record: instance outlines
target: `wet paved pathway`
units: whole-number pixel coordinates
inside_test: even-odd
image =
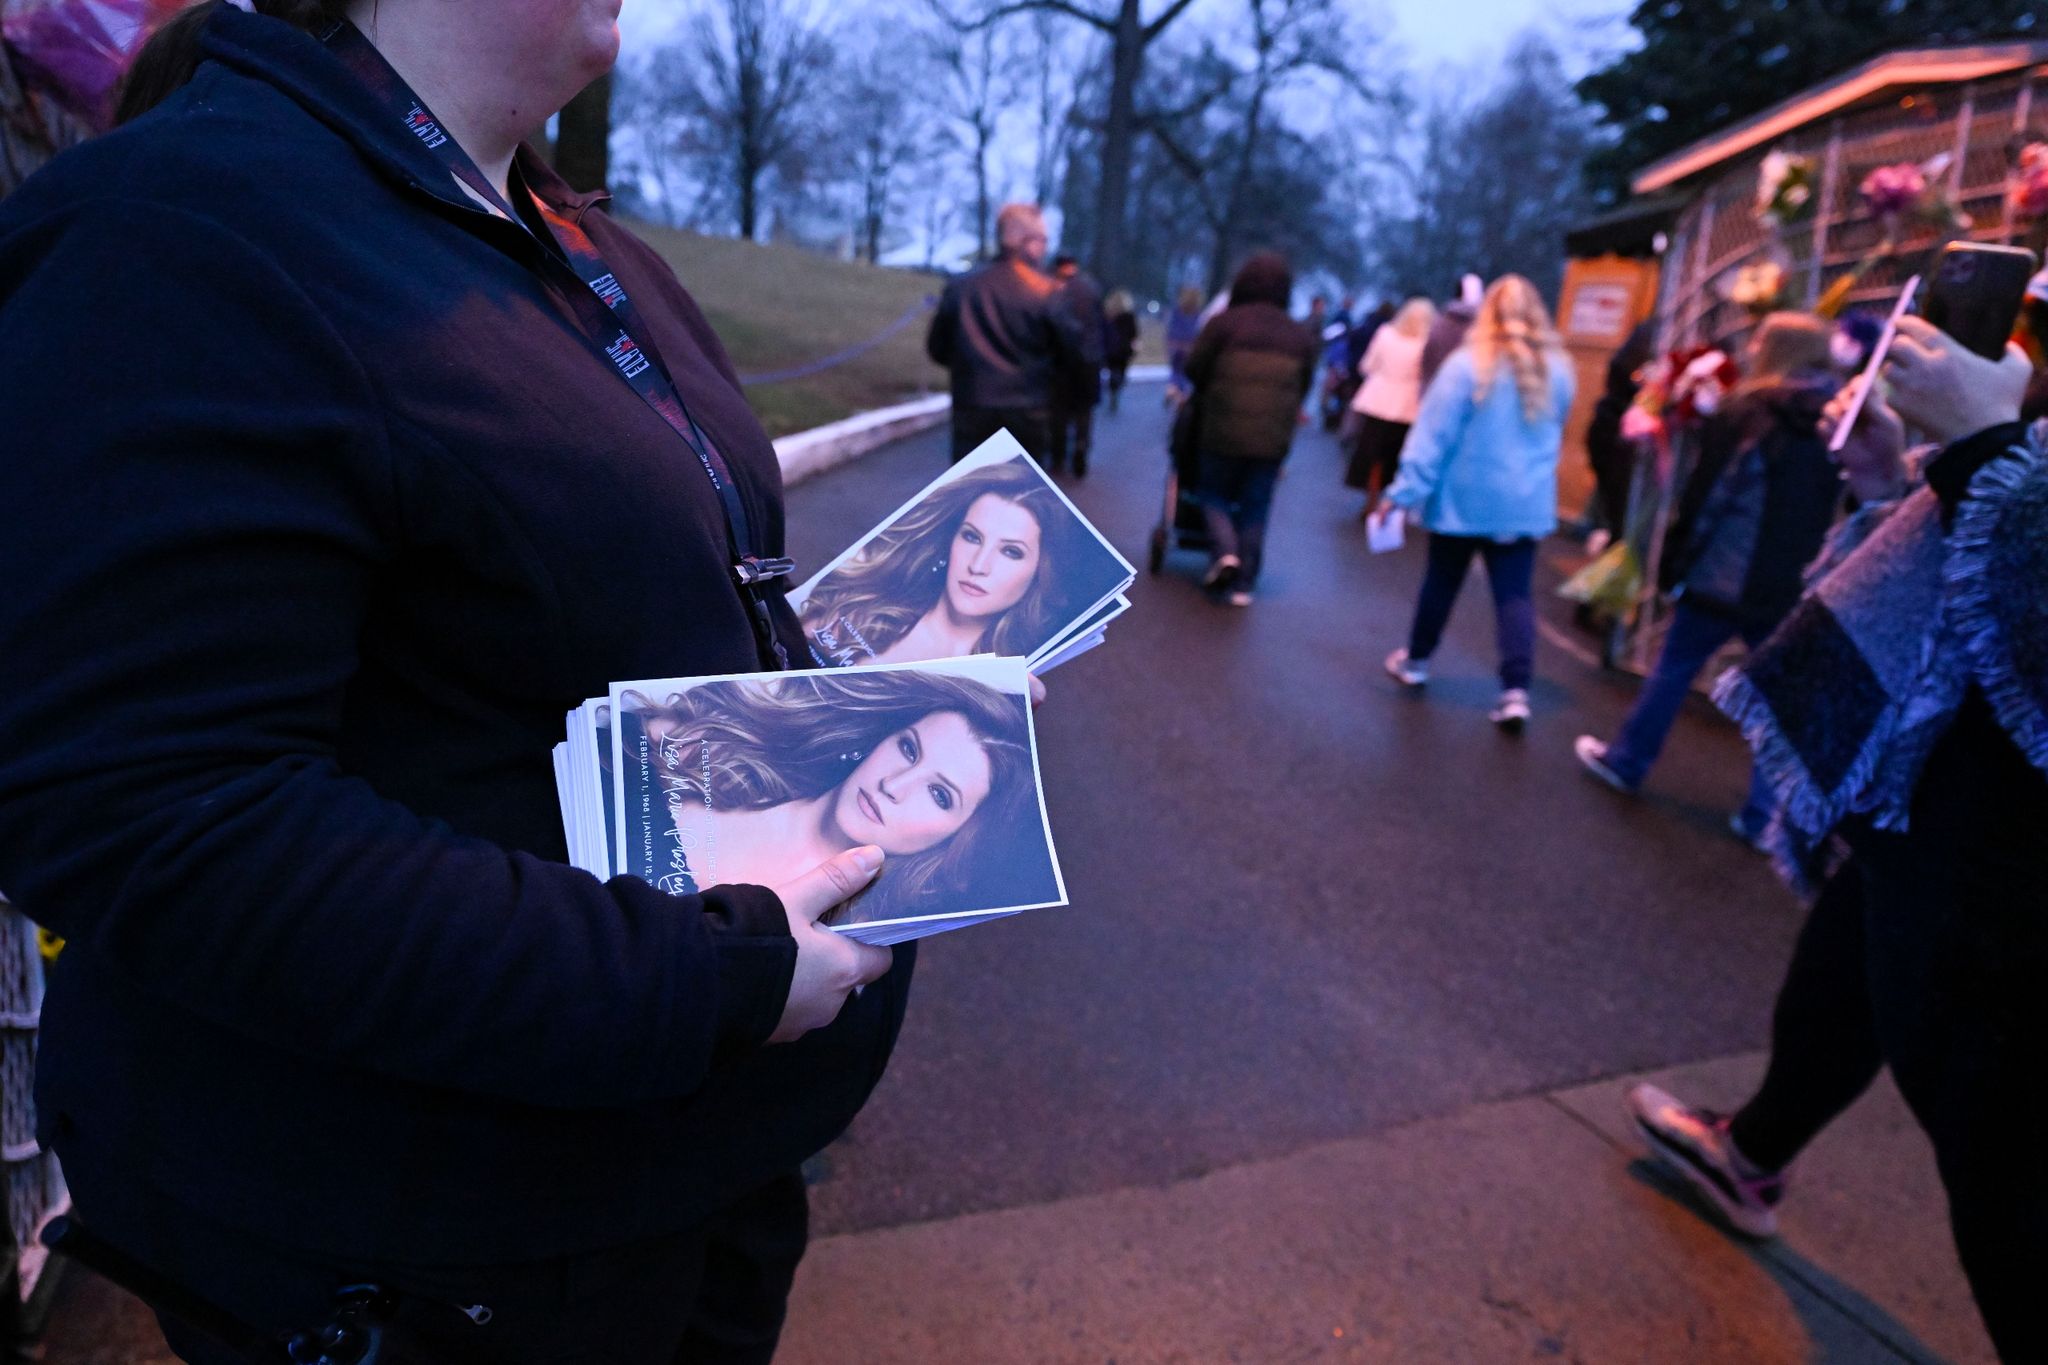
[[[1175,553],[1101,649],[1055,673],[1039,725],[1048,797],[1072,902],[926,944],[904,1039],[874,1102],[819,1167],[813,1253],[799,1286],[786,1361],[943,1362],[1298,1360],[1876,1361],[1985,1355],[1945,1234],[1929,1157],[1891,1095],[1881,1093],[1830,1141],[1784,1248],[1760,1257],[1723,1240],[1646,1178],[1614,1120],[1621,1076],[1676,1066],[1702,1092],[1729,1101],[1751,1077],[1800,910],[1721,824],[1742,793],[1746,755],[1732,730],[1696,703],[1642,800],[1629,803],[1583,777],[1569,751],[1580,731],[1612,732],[1635,687],[1570,650],[1566,608],[1546,595],[1570,560],[1562,542],[1545,550],[1535,723],[1519,740],[1492,731],[1491,609],[1475,575],[1422,700],[1396,691],[1378,663],[1402,637],[1420,572],[1419,550],[1369,557],[1332,439],[1308,430],[1291,458],[1274,511],[1267,580],[1250,610],[1213,607],[1193,587],[1198,557]],[[815,566],[943,468],[943,433],[933,431],[791,490],[792,553]],[[1141,567],[1163,480],[1165,420],[1149,385],[1099,424],[1095,470],[1067,486],[1084,511]],[[153,1360],[145,1327],[88,1286],[51,1348],[62,1365]]]

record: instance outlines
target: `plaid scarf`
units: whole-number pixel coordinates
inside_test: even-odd
[[[1979,468],[1947,532],[1936,493],[1923,486],[1894,505],[1868,511],[1847,524],[1816,566],[1806,596],[1771,638],[1715,686],[1714,701],[1740,726],[1775,797],[1775,813],[1765,839],[1786,878],[1802,890],[1815,886],[1840,856],[1834,836],[1847,818],[1866,817],[1879,829],[1906,829],[1914,787],[1931,748],[1951,723],[1972,682],[1982,690],[2002,726],[2031,764],[2048,772],[2048,434],[2046,423],[2005,454]]]

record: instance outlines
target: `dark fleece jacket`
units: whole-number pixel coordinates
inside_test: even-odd
[[[1701,429],[1700,460],[1681,499],[1665,581],[1683,585],[1686,602],[1739,619],[1750,629],[1768,630],[1784,618],[1802,595],[1806,567],[1818,556],[1842,498],[1841,473],[1816,430],[1821,410],[1838,387],[1834,375],[1813,374],[1788,377],[1739,394]]]
[[[314,38],[281,22],[224,6],[208,20],[196,79],[146,118],[61,156],[0,205],[0,481],[0,888],[68,940],[45,1002],[38,1098],[44,1137],[95,1188],[138,1180],[287,1246],[421,1262],[529,1259],[633,1241],[682,1227],[831,1138],[855,1111],[886,1057],[907,977],[852,1003],[835,1025],[794,1046],[760,1049],[784,1002],[795,954],[778,901],[762,887],[673,899],[626,877],[605,883],[567,866],[549,756],[567,709],[614,680],[755,670],[758,654],[727,565],[720,502],[685,447],[565,315],[528,234],[473,207],[426,148]],[[781,553],[782,507],[777,462],[705,320],[662,260],[525,154],[526,182],[586,223],[699,421],[726,456],[765,553]],[[779,601],[776,625],[799,656],[801,630]]]

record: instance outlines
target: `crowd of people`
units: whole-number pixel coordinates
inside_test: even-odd
[[[2045,1114],[2035,1078],[2048,1060],[2048,1022],[2035,989],[2048,959],[2048,924],[2038,912],[2048,812],[2048,464],[2023,423],[2048,408],[2048,382],[2017,344],[2001,360],[1977,357],[1923,319],[1906,317],[1885,369],[1886,386],[1838,442],[1832,439],[1879,330],[1868,317],[1835,322],[1788,310],[1759,318],[1739,354],[1740,379],[1706,418],[1666,536],[1659,587],[1675,604],[1657,661],[1612,740],[1582,734],[1573,751],[1588,774],[1626,796],[1640,791],[1702,669],[1736,639],[1749,651],[1715,694],[1754,747],[1749,793],[1728,826],[1814,898],[1775,1010],[1770,1065],[1755,1095],[1733,1115],[1702,1109],[1646,1084],[1625,1097],[1648,1148],[1740,1234],[1771,1237],[1796,1156],[1888,1066],[1936,1149],[1963,1264],[1993,1339],[2007,1360],[2048,1359],[2048,1330],[2028,1298],[2034,1269],[2048,1261],[2048,1188],[2026,1149]],[[1215,302],[1183,289],[1166,323],[1176,464],[1187,471],[1210,551],[1202,587],[1233,606],[1253,601],[1275,483],[1321,373],[1323,414],[1340,425],[1349,486],[1376,531],[1398,516],[1429,533],[1410,636],[1384,663],[1401,687],[1420,692],[1471,561],[1483,560],[1494,598],[1501,691],[1489,719],[1511,734],[1529,723],[1535,636],[1533,582],[1537,545],[1557,529],[1558,467],[1576,374],[1539,294],[1524,278],[1466,279],[1442,306],[1415,297],[1351,318],[1351,302],[1290,317],[1293,282],[1284,258],[1256,253]],[[1650,352],[1646,325],[1619,350],[1585,436],[1597,481],[1590,521],[1601,541],[1622,528],[1636,452],[1622,425]],[[2025,302],[2031,325],[2048,338],[2048,274]],[[1909,456],[1908,427],[1934,444]]]
[[[0,885],[68,943],[43,1013],[38,1112],[88,1225],[190,1298],[311,1359],[339,1295],[373,1284],[391,1331],[450,1361],[767,1362],[808,1232],[801,1163],[844,1130],[886,1068],[903,1017],[916,951],[863,946],[817,925],[881,867],[874,845],[681,896],[569,868],[548,760],[566,706],[620,679],[783,671],[806,647],[785,587],[780,469],[718,337],[659,256],[554,176],[521,137],[612,65],[618,33],[603,9],[449,0],[203,0],[163,28],[138,60],[117,131],[64,156],[0,205],[1,425],[42,458],[0,462],[10,533],[0,544]],[[2048,1359],[2031,1280],[2048,1258],[2048,1183],[2030,1146],[2042,1126],[2048,853],[2048,462],[2021,420],[2035,376],[2022,353],[1984,360],[1910,318],[1878,399],[1834,457],[1825,438],[1848,417],[1829,329],[1787,313],[1756,328],[1742,387],[1709,425],[1669,566],[1679,611],[1657,667],[1615,739],[1578,741],[1586,770],[1624,793],[1639,789],[1705,659],[1737,637],[1753,652],[1719,690],[1757,754],[1737,831],[1817,895],[1777,1005],[1770,1070],[1752,1101],[1725,1117],[1644,1086],[1628,1102],[1652,1147],[1745,1233],[1768,1235],[1797,1153],[1888,1065],[1935,1146],[1964,1264],[1995,1342],[2010,1360]],[[1274,487],[1322,375],[1372,525],[1411,519],[1430,535],[1410,633],[1385,670],[1420,690],[1473,558],[1484,560],[1496,609],[1502,730],[1530,722],[1536,545],[1556,529],[1557,469],[1575,377],[1538,290],[1514,274],[1352,317],[1349,303],[1295,320],[1288,262],[1258,252],[1216,301],[1183,290],[1163,328],[1176,420],[1210,554],[1201,582],[1221,604],[1254,601]],[[1048,254],[1045,216],[1016,204],[998,215],[998,258],[946,286],[927,348],[951,372],[953,459],[1005,429],[1050,470],[1089,474],[1095,408],[1118,403],[1139,335],[1133,300]],[[107,337],[179,339],[125,372],[118,402],[95,365]],[[197,1365],[241,1358],[173,1314],[172,1346]],[[1908,425],[1936,446],[1908,459]]]

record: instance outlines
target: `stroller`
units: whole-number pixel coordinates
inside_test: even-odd
[[[1192,495],[1198,479],[1197,459],[1194,444],[1195,407],[1191,398],[1183,396],[1176,411],[1169,440],[1169,466],[1165,483],[1162,518],[1151,534],[1148,555],[1148,571],[1155,576],[1161,572],[1167,551],[1175,547],[1208,552],[1211,543],[1202,509]]]

